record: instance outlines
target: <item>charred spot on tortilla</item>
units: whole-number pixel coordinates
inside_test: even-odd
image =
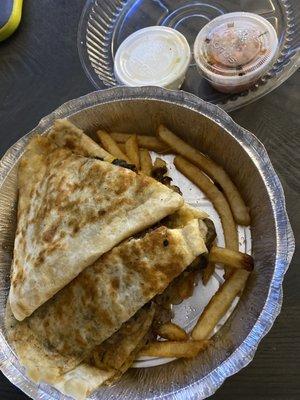
[[[117,166],[118,166],[131,170],[135,172],[137,172],[137,169],[135,165],[134,164],[130,164],[128,163],[124,160],[118,159],[114,159],[112,163],[113,164]]]

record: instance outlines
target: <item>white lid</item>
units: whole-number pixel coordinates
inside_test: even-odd
[[[216,18],[202,28],[194,42],[194,55],[197,65],[209,79],[226,84],[235,84],[245,82],[249,82],[262,74],[273,61],[278,48],[278,40],[276,32],[272,25],[264,18],[255,14],[244,12],[233,12]]]
[[[141,86],[150,85],[168,87],[173,88],[174,83],[183,79],[191,59],[189,44],[183,35],[172,28],[159,26],[153,26],[136,31],[131,35],[121,44],[116,53],[114,68],[117,80],[122,83],[129,86]]]

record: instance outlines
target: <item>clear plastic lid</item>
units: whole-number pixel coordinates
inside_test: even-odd
[[[178,88],[182,82],[187,69],[190,62],[191,54],[190,48],[187,41],[183,35],[177,31],[171,28],[159,26],[154,26],[142,29],[132,34],[121,44],[116,53],[114,66],[115,74],[119,82],[129,86],[134,86],[153,85],[174,88]]]
[[[194,55],[197,65],[203,72],[207,78],[215,82],[227,84],[234,84],[248,82],[258,78],[274,60],[278,47],[278,40],[276,32],[272,25],[265,19],[255,14],[243,12],[236,12],[223,15],[216,18],[202,28],[194,42]]]

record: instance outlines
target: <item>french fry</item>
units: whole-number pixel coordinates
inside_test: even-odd
[[[199,168],[189,162],[180,156],[176,156],[174,160],[174,164],[179,171],[181,172],[204,192],[209,199],[213,204],[220,217],[222,223],[224,234],[226,247],[232,250],[238,251],[238,238],[237,229],[229,206],[224,196],[204,173],[201,172]]]
[[[158,134],[159,138],[173,149],[176,153],[181,155],[196,165],[208,175],[212,180],[220,185],[228,201],[235,220],[238,224],[245,225],[250,225],[250,216],[247,208],[241,196],[236,187],[224,169],[219,165],[185,142],[164,126],[160,125],[158,129]]]
[[[201,351],[206,349],[212,341],[206,340],[201,341],[188,341],[184,342],[180,341],[168,341],[152,342],[147,345],[139,352],[139,356],[165,357],[178,358],[189,358],[194,357]]]
[[[149,150],[155,151],[159,153],[164,153],[170,151],[170,146],[167,145],[155,136],[137,135],[137,137],[138,145]],[[132,134],[122,133],[111,133],[111,137],[118,143],[125,143],[131,135]]]
[[[164,324],[159,327],[157,332],[159,336],[160,336],[165,339],[176,341],[184,341],[188,340],[188,335],[185,331],[184,329],[173,323],[169,322]]]
[[[128,157],[123,153],[114,140],[107,132],[100,130],[96,132],[96,133],[98,137],[102,144],[103,148],[111,154],[116,158],[119,159],[124,160],[128,163],[130,163],[130,161]]]
[[[235,271],[223,284],[212,298],[200,316],[195,327],[192,332],[192,338],[195,340],[203,340],[208,338],[219,321],[225,314],[228,310],[236,296],[244,289],[247,280],[250,274],[249,272],[243,269]]]
[[[140,162],[139,149],[136,135],[131,135],[125,143],[125,150],[127,155],[130,160],[137,168],[138,169],[140,169]]]
[[[208,282],[214,273],[215,269],[215,264],[213,262],[209,262],[205,269],[204,269],[202,277],[202,281],[204,285],[205,286],[206,286]]]
[[[148,150],[143,148],[141,149],[140,150],[140,163],[141,171],[145,174],[149,176],[151,176],[152,172],[152,162],[150,154]]]
[[[228,266],[238,269],[244,269],[248,271],[252,271],[254,266],[254,262],[252,257],[250,255],[236,251],[224,248],[216,247],[218,246],[213,246],[209,254],[209,262],[214,263],[222,263]]]

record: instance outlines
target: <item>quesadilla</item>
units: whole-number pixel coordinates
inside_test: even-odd
[[[163,291],[173,279],[181,273],[199,254],[203,253],[206,249],[203,239],[200,233],[197,220],[193,220],[181,229],[169,229],[163,226],[149,232],[143,237],[129,240],[112,249],[84,271],[66,287],[44,305],[37,309],[28,321],[29,326],[42,341],[62,354],[84,358],[91,349],[111,336],[126,321],[157,294]]]
[[[122,338],[122,325],[132,318],[139,310],[155,296],[165,290],[169,283],[188,267],[197,256],[207,251],[199,229],[198,219],[188,221],[185,227],[178,229],[170,229],[164,226],[152,230],[141,237],[131,238],[120,244],[101,257],[92,265],[87,268],[62,290],[25,320],[18,323],[9,312],[6,322],[8,338],[14,346],[21,364],[25,366],[29,377],[36,381],[44,381],[53,384],[74,397],[80,398],[84,381],[85,395],[105,381],[110,380],[118,373],[130,366],[139,343],[143,340],[143,335],[135,335],[138,340],[133,343],[127,340],[123,341],[123,353],[112,362],[114,343]],[[142,325],[151,323],[145,319]],[[114,334],[119,336],[114,338]]]
[[[63,375],[52,385],[66,396],[71,396],[77,400],[84,400],[92,392],[102,385],[110,385],[118,381],[123,374],[131,367],[139,352],[146,342],[149,329],[153,320],[155,309],[152,303],[150,307],[144,307],[135,314],[130,320],[123,324],[119,331],[114,334],[102,344],[95,348],[88,359],[77,367]]]
[[[79,400],[83,400],[93,391],[103,384],[110,385],[120,378],[131,366],[141,348],[145,343],[148,332],[152,322],[155,310],[153,304],[145,306],[136,313],[129,321],[125,322],[119,330],[103,343],[95,347],[86,360],[78,365],[78,360],[63,356],[58,353],[43,346],[27,325],[26,320],[21,322],[17,321],[13,316],[8,303],[6,315],[6,328],[9,339],[14,345],[21,363],[25,365],[27,374],[29,378],[36,382],[42,380],[51,384],[62,393],[75,399]],[[26,367],[29,363],[31,367]],[[64,374],[63,371],[69,371]]]
[[[130,320],[123,324],[119,331],[114,334],[102,344],[96,347],[92,352],[90,357],[73,370],[63,375],[58,381],[54,383],[54,387],[61,391],[63,394],[71,396],[78,400],[83,400],[93,391],[102,385],[109,386],[118,381],[123,374],[131,367],[139,352],[146,342],[148,334],[155,312],[155,307],[152,303],[150,306],[146,306],[139,310]]]
[[[32,139],[20,162],[18,179],[19,187],[18,221],[15,242],[11,284],[9,298],[12,311],[17,320],[23,320],[76,277],[82,271],[103,254],[128,237],[153,225],[182,206],[183,202],[182,197],[151,178],[101,160],[83,157],[64,147],[59,148],[50,136],[37,136]]]

